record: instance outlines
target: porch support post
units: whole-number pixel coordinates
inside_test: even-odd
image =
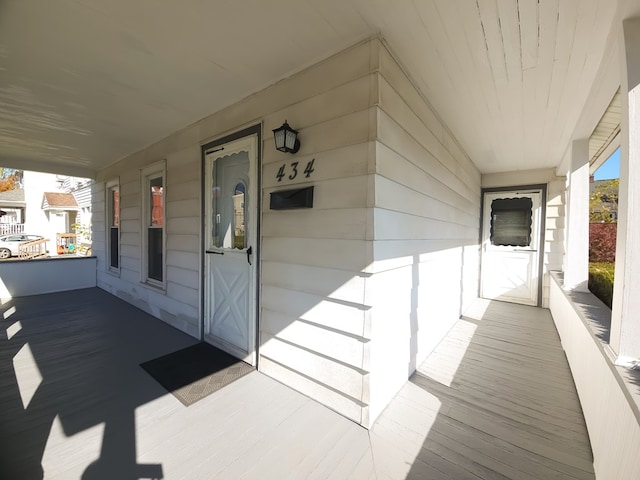
[[[640,19],[623,20],[621,44],[621,85],[622,97],[619,205],[613,302],[610,345],[617,355],[617,365],[631,365],[640,358],[640,295],[637,290],[640,279],[640,84]]]
[[[564,288],[583,292],[587,291],[588,275],[589,216],[589,148],[588,139],[580,139],[572,141],[571,152],[571,166],[568,176],[569,185],[567,197],[567,234],[564,276]]]

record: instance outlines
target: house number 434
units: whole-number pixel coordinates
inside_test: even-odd
[[[299,166],[299,161],[289,163],[289,169],[285,163],[279,169],[276,175],[279,183],[286,177],[290,180],[294,180],[298,176],[299,172],[299,168],[303,168]],[[315,159],[308,161],[302,173],[308,179],[314,171],[313,164],[314,166]]]

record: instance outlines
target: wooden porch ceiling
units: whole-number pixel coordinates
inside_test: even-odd
[[[605,59],[615,58],[607,68],[615,71],[617,32],[611,30],[614,19],[639,13],[639,2],[631,0],[322,0],[266,2],[243,0],[234,2],[90,0],[6,0],[0,6],[0,165],[89,176],[107,165],[364,38],[380,34],[482,172],[558,166],[578,122],[594,127],[618,85],[615,77],[603,85],[597,74]],[[600,109],[585,119],[580,117],[587,102]],[[603,89],[605,101],[596,98]]]
[[[117,478],[213,479],[218,478],[372,478],[489,479],[594,478],[590,445],[569,369],[548,311],[496,302],[481,302],[459,322],[368,431],[260,373],[252,373],[187,408],[139,367],[140,363],[196,342],[191,338],[97,288],[14,299],[0,306],[0,428],[4,439],[0,463],[7,478],[44,478],[48,479]]]

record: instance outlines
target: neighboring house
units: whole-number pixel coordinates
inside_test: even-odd
[[[640,280],[640,260],[631,250],[640,243],[640,144],[635,133],[640,131],[640,2],[586,0],[578,2],[391,2],[346,0],[342,2],[291,2],[291,12],[256,3],[240,14],[218,1],[211,9],[202,1],[193,11],[177,3],[160,5],[152,16],[126,17],[105,3],[98,12],[120,20],[90,23],[110,53],[96,56],[74,46],[95,41],[91,35],[67,41],[63,34],[46,30],[59,41],[32,50],[65,57],[65,69],[78,75],[53,94],[45,89],[42,96],[56,102],[56,118],[65,125],[54,138],[69,156],[62,158],[48,148],[25,150],[23,162],[55,171],[77,172],[80,164],[96,180],[92,188],[93,252],[97,259],[97,286],[131,303],[172,326],[241,358],[263,372],[368,428],[419,365],[478,297],[551,309],[573,372],[596,455],[595,469],[604,478],[639,478],[640,414],[617,371],[640,362],[640,298],[631,287]],[[620,146],[622,155],[616,286],[606,345],[602,345],[587,325],[590,318],[572,302],[587,297],[588,217],[590,150],[605,153]],[[299,130],[300,149],[293,154],[274,149],[274,133],[286,121]],[[64,6],[70,27],[96,13],[80,2]],[[600,122],[619,88],[622,100],[615,123]],[[38,136],[40,125],[26,121],[24,130]],[[603,143],[591,136],[597,126],[603,131]],[[507,368],[497,354],[494,369]],[[531,349],[546,348],[531,338]]]
[[[0,192],[0,211],[5,212],[0,218],[0,235],[10,233],[22,233],[26,207],[24,188],[18,188],[16,189]]]
[[[0,193],[0,209],[8,213],[0,219],[0,232],[11,229],[32,234],[42,235],[50,240],[47,247],[50,252],[56,252],[56,234],[69,233],[79,230],[87,233],[79,240],[85,243],[90,243],[91,208],[91,196],[92,180],[74,177],[30,171],[25,171],[23,177],[22,188]]]
[[[53,241],[57,241],[57,234],[72,233],[72,227],[75,223],[79,208],[74,196],[70,193],[60,192],[44,192],[41,208],[47,217],[48,223],[46,236]]]
[[[595,180],[591,177],[589,188],[590,201],[590,215],[592,219],[597,218],[604,220],[616,222],[618,216],[618,202],[619,194],[617,185],[613,184],[612,180]]]
[[[91,217],[92,199],[91,192],[94,181],[86,178],[72,177],[58,177],[62,179],[61,190],[68,193],[72,194],[78,206],[78,210],[76,215],[75,222],[71,224],[71,231],[75,231],[79,236],[79,241],[85,243],[91,244]]]

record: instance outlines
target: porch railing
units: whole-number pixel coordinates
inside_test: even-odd
[[[40,239],[21,244],[18,248],[18,258],[23,260],[47,256],[48,254],[47,249],[47,245],[48,239]]]
[[[15,234],[20,234],[24,233],[24,223],[0,223],[0,235]]]

